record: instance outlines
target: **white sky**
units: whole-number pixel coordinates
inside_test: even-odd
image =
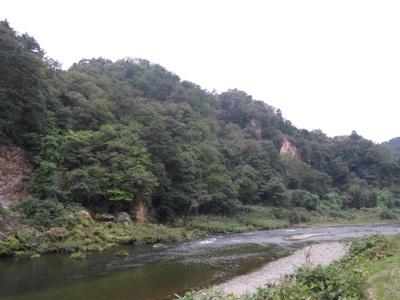
[[[199,84],[202,88],[222,92],[230,88],[237,88],[281,110],[284,116],[299,128],[320,129],[329,136],[348,135],[354,130],[365,138],[380,142],[400,136],[400,130],[397,126],[400,102],[400,1],[338,0],[281,0],[271,1],[242,0],[195,0],[87,1],[3,0],[0,9],[0,20],[7,19],[15,30],[21,33],[26,32],[34,37],[49,56],[60,61],[66,68],[83,58],[104,57],[114,61],[126,57],[139,57],[161,65],[186,80]]]

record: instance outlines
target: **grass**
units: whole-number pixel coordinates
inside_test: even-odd
[[[190,230],[198,230],[207,232],[213,234],[236,233],[283,228],[303,222],[309,222],[315,215],[319,215],[315,212],[311,212],[301,208],[283,208],[260,206],[246,206],[234,216],[206,215],[191,216],[186,219],[185,227]]]
[[[397,250],[394,255],[385,259],[379,260],[368,261],[365,265],[365,267],[368,271],[367,290],[367,299],[371,300],[375,299],[384,300],[389,300],[400,299],[400,237],[399,235],[392,239],[395,241],[396,249]]]
[[[388,209],[380,208],[369,208],[353,209],[336,211],[334,213],[327,211],[323,208],[318,211],[318,214],[314,214],[306,224],[315,226],[322,225],[357,225],[389,223],[398,223],[398,220],[392,218],[388,219],[382,217],[382,213]]]
[[[310,211],[300,207],[292,208],[284,208],[260,206],[245,206],[242,210],[234,216],[206,215],[200,215],[188,217],[182,225],[189,230],[197,230],[212,234],[236,233],[283,228],[292,226],[351,225],[376,224],[383,223],[394,223],[399,221],[393,219],[386,219],[382,218],[382,213],[386,209],[378,208],[363,208],[358,210],[354,209],[343,211],[335,211],[335,213],[323,210],[315,211]]]

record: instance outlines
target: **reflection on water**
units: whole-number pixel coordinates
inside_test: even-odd
[[[286,241],[289,236],[310,233],[329,233],[329,235],[312,237],[306,241],[327,241],[350,237],[362,236],[379,230],[386,234],[395,234],[399,232],[400,226],[389,225],[385,226],[350,226],[322,228],[299,228],[274,230],[214,237],[201,240],[182,243],[154,249],[150,246],[127,246],[108,250],[101,253],[87,253],[85,260],[79,261],[71,260],[68,255],[54,254],[45,255],[36,260],[24,259],[0,259],[0,299],[72,299],[76,300],[85,299],[170,299],[175,292],[181,294],[188,290],[202,288],[225,281],[235,276],[244,274],[261,267],[276,256],[277,252],[283,248],[301,245],[304,241]],[[128,257],[121,258],[114,256],[121,248],[129,253]]]

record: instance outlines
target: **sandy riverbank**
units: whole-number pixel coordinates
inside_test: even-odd
[[[237,277],[220,285],[214,287],[213,289],[221,290],[227,293],[233,293],[239,296],[244,294],[247,292],[255,292],[257,287],[261,287],[268,283],[277,283],[283,275],[292,273],[298,267],[305,265],[313,266],[329,264],[335,260],[339,260],[346,253],[348,246],[339,242],[323,242],[325,243],[316,244],[309,246],[297,251],[290,256],[279,259],[268,264],[259,270],[249,274]]]

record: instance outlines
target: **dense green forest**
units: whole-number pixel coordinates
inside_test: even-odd
[[[204,90],[197,84],[183,80],[177,75],[159,65],[143,59],[125,58],[114,62],[104,58],[82,59],[67,70],[62,70],[58,62],[48,57],[35,39],[27,34],[17,34],[6,20],[0,22],[0,144],[19,146],[28,152],[35,167],[30,179],[30,188],[35,201],[62,203],[79,203],[94,213],[133,212],[138,205],[146,206],[156,221],[171,221],[191,215],[210,214],[233,216],[253,205],[272,207],[301,207],[307,210],[336,214],[340,209],[384,207],[389,209],[400,205],[400,161],[385,146],[374,143],[353,132],[348,135],[331,138],[319,130],[310,131],[297,128],[283,116],[281,111],[237,89],[219,93]],[[283,143],[292,145],[293,153],[280,153]]]
[[[393,155],[399,158],[400,158],[400,137],[395,137],[397,138],[390,139],[390,140],[383,143],[381,144],[387,147],[391,152]]]

